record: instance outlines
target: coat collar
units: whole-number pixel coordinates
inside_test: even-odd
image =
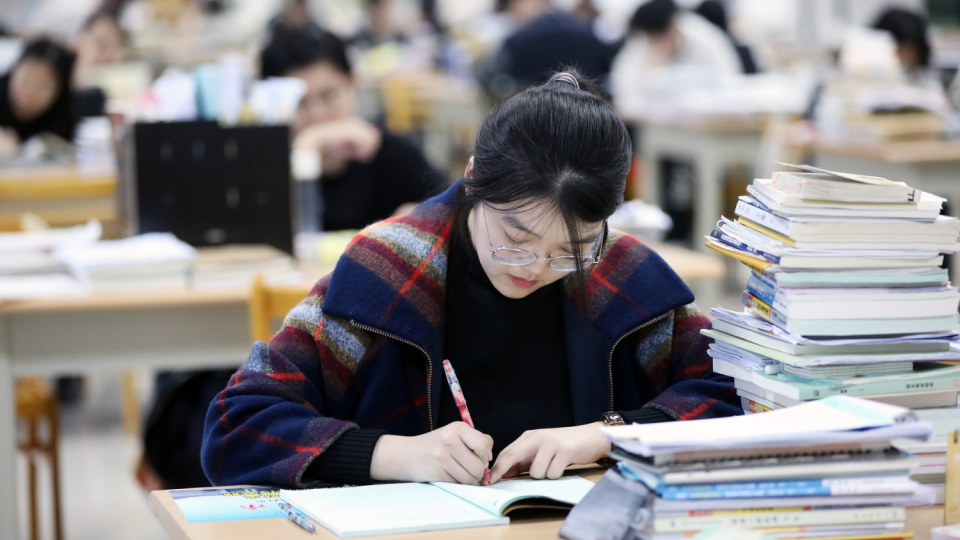
[[[443,193],[421,204],[408,216],[393,218],[371,225],[353,239],[336,265],[324,303],[325,312],[381,331],[411,342],[430,351],[442,353],[443,327],[448,256],[453,223],[453,207],[458,181]],[[675,308],[693,301],[693,294],[676,274],[656,253],[633,237],[611,231],[600,263],[591,267],[586,274],[582,295],[572,278],[566,278],[567,304],[574,306],[586,322],[611,341],[641,324]]]

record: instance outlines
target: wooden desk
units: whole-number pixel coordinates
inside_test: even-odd
[[[960,215],[960,141],[919,141],[884,143],[870,143],[826,140],[821,138],[804,147],[813,154],[813,163],[820,167],[833,170],[879,176],[897,181],[902,181],[916,188],[947,198],[951,215]],[[960,281],[960,257],[954,256],[950,271],[953,283]]]
[[[248,290],[230,289],[201,291],[112,293],[0,303],[0,486],[16,486],[15,431],[13,380],[18,375],[35,374],[50,376],[97,372],[118,373],[131,368],[175,369],[237,366],[249,357]],[[655,247],[684,280],[708,282],[722,277],[723,265],[713,258],[677,247]],[[2,489],[0,493],[0,539],[17,538],[18,503],[13,489]],[[313,269],[307,275],[311,278],[323,275],[323,269]]]
[[[333,540],[339,537],[318,524],[316,534],[307,533],[285,518],[197,523],[188,523],[172,498],[169,491],[157,491],[150,494],[149,503],[151,510],[173,540],[218,540],[224,538],[239,540],[271,540],[302,539]],[[440,540],[453,537],[466,540],[519,540],[556,538],[562,524],[562,519],[535,518],[531,519],[514,519],[511,524],[504,526],[495,526],[370,537],[395,540],[432,539]],[[930,540],[930,528],[943,524],[943,506],[931,507],[918,507],[908,509],[906,529],[915,533],[915,540]],[[603,472],[590,471],[582,476],[593,481],[598,481]]]
[[[53,226],[63,226],[86,222],[91,218],[106,222],[117,219],[117,206],[114,196],[117,180],[117,173],[102,173],[90,174],[82,172],[74,167],[39,167],[33,168],[0,170],[0,227],[10,229],[10,223],[17,223],[20,214],[28,212],[36,214]]]

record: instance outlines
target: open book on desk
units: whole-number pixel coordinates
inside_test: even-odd
[[[281,490],[280,497],[340,537],[352,537],[508,524],[507,513],[522,508],[545,508],[568,509],[581,500],[595,484],[580,477],[571,476],[555,480],[511,480],[499,482],[492,486],[471,486],[448,483],[400,483],[329,489],[297,490]]]

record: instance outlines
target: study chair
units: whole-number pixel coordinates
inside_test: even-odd
[[[299,303],[310,291],[310,287],[302,285],[267,285],[262,275],[258,275],[254,280],[250,298],[249,307],[251,337],[253,341],[268,341],[274,334],[277,327],[275,321],[282,321],[289,311]]]
[[[26,422],[26,437],[17,441],[18,449],[26,455],[28,467],[27,472],[28,491],[29,535],[30,540],[38,540],[40,536],[38,497],[37,463],[41,457],[45,457],[49,462],[52,487],[52,500],[54,536],[55,540],[62,540],[61,504],[58,457],[58,410],[56,393],[47,382],[37,376],[27,376],[15,380],[15,401],[17,418]],[[47,423],[47,437],[41,437],[41,427],[43,423]]]

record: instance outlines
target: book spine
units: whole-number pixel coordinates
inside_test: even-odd
[[[753,271],[748,281],[746,287],[752,294],[768,304],[772,306],[774,303],[776,296],[776,288],[770,281],[754,272]]]
[[[776,263],[780,263],[780,257],[758,249],[727,234],[716,228],[711,232],[711,236],[721,242],[740,250],[745,251],[762,258],[769,262]]]
[[[906,519],[905,509],[901,507],[875,507],[840,509],[819,509],[815,507],[804,507],[786,511],[752,510],[732,511],[692,511],[681,517],[659,517],[654,519],[654,530],[659,533],[699,530],[712,526],[751,528],[769,528],[785,526],[822,525],[837,525],[902,521]]]
[[[771,305],[765,302],[746,289],[742,294],[741,299],[741,304],[750,311],[780,326],[786,328],[786,318],[782,313],[771,307]]]
[[[870,477],[851,477],[825,478],[805,480],[787,480],[744,482],[735,482],[703,484],[666,485],[657,490],[663,493],[672,492],[691,492],[708,490],[739,490],[762,489],[806,489],[810,488],[855,489],[867,488],[871,489],[870,493],[874,493],[877,486],[887,489],[892,485],[898,487],[911,483],[907,480],[899,477],[872,476]],[[851,491],[848,493],[859,493],[862,491]]]
[[[871,495],[911,492],[916,489],[915,485],[905,482],[880,484],[875,483],[824,485],[816,485],[804,486],[804,482],[796,482],[797,486],[787,486],[783,487],[775,486],[765,487],[761,485],[756,487],[744,486],[740,488],[730,488],[708,489],[664,490],[660,497],[667,500],[704,500],[727,499],[800,497],[809,496]],[[790,482],[779,482],[785,484],[790,484]]]
[[[789,236],[793,228],[793,223],[783,217],[777,216],[767,211],[742,200],[739,200],[735,209],[735,214],[746,218],[752,221],[784,235]]]

